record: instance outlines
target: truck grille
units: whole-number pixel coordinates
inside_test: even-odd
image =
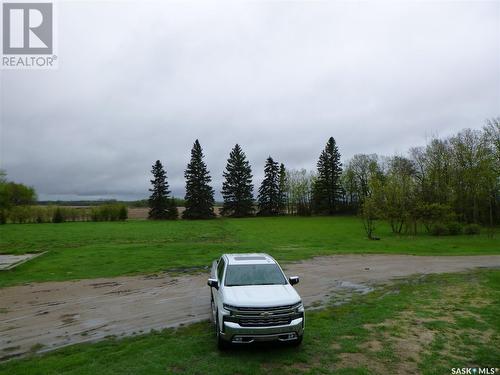
[[[250,318],[244,317],[246,318],[240,318],[238,323],[242,326],[247,327],[273,326],[285,325],[290,324],[291,320],[291,318],[281,318],[277,317],[273,318]]]
[[[302,316],[302,313],[297,313],[296,308],[301,304],[297,302],[297,304],[273,307],[261,307],[257,308],[253,307],[231,307],[231,314],[227,320],[230,321],[235,322],[245,327],[260,327],[273,326],[288,325],[294,319]]]

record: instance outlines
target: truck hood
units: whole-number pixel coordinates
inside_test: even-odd
[[[223,291],[224,298],[223,296],[224,303],[239,307],[270,307],[295,304],[301,300],[299,295],[291,285],[287,284],[285,285],[261,285],[241,286],[225,287]]]

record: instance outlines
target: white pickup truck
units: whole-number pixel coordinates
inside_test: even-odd
[[[294,345],[299,345],[302,341],[305,321],[304,308],[300,297],[292,285],[299,283],[299,277],[294,276],[287,279],[278,263],[270,255],[258,253],[250,254],[225,254],[212,265],[211,276],[208,280],[211,292],[212,319],[215,325],[219,348],[224,349],[232,343],[237,344],[246,344],[258,341],[278,341],[289,342]]]

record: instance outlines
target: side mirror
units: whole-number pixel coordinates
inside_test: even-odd
[[[207,285],[216,289],[219,289],[219,285],[217,279],[211,278],[209,278],[207,282]]]
[[[300,279],[299,278],[298,276],[291,276],[290,278],[289,276],[289,281],[291,285],[293,285],[298,284]]]

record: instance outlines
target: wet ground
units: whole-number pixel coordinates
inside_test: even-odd
[[[209,290],[206,285],[207,273],[181,276],[156,275],[31,284],[0,289],[0,359],[4,360],[34,351],[41,352],[80,342],[95,341],[111,335],[120,337],[207,319],[209,315]],[[327,300],[339,304],[348,302],[354,293],[369,293],[376,285],[414,274],[456,272],[479,267],[500,267],[500,256],[445,256],[441,257],[394,255],[337,255],[339,256],[320,257],[297,263],[286,264],[284,268],[288,276],[299,275],[302,281],[296,286],[307,308],[318,308]]]

